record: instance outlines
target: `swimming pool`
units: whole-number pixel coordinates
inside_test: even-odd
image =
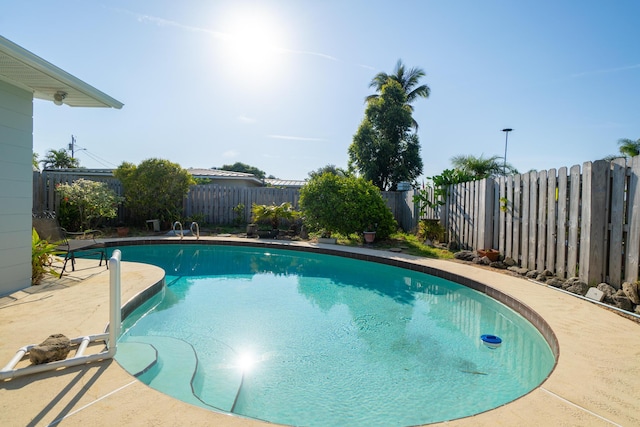
[[[198,245],[121,246],[123,260],[145,262],[165,268],[168,287],[126,318],[116,359],[126,368],[140,351],[148,346],[158,353],[158,363],[139,376],[140,380],[163,392],[199,406],[279,423],[298,425],[415,425],[469,416],[510,402],[539,385],[553,368],[554,357],[546,341],[532,325],[510,309],[476,291],[436,277],[391,266],[332,256],[275,249]],[[484,334],[500,335],[504,343],[497,349],[487,348],[479,338]]]

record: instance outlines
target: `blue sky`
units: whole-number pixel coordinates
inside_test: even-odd
[[[76,153],[82,166],[113,168],[125,161],[136,163],[152,157],[169,159],[185,167],[211,168],[241,161],[282,179],[305,179],[310,172],[328,164],[347,167],[347,149],[364,115],[364,98],[372,92],[368,85],[378,71],[392,72],[397,60],[424,69],[432,96],[414,103],[426,177],[450,167],[450,158],[460,154],[504,156],[506,126],[515,130],[509,135],[507,160],[522,172],[570,166],[617,153],[618,138],[640,139],[640,25],[640,2],[635,0],[597,1],[458,1],[272,0],[250,1],[85,1],[77,0],[43,1],[15,0],[4,3],[0,19],[0,34],[124,103],[122,110],[72,108],[34,100],[34,151],[43,156],[47,150],[65,148],[74,134],[79,147],[87,149]]]

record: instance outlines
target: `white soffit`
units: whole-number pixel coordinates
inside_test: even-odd
[[[60,91],[67,94],[62,103],[74,107],[103,107],[120,109],[124,104],[30,52],[0,35],[0,79],[14,85],[33,92],[35,98],[53,101],[56,93]]]

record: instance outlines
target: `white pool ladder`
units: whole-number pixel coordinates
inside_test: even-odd
[[[192,222],[190,226],[190,230],[192,235],[196,235],[196,239],[199,240],[200,234],[199,226],[197,222]],[[195,227],[195,231],[194,233],[194,229]]]
[[[75,354],[72,358],[36,365],[31,365],[21,368],[15,369],[15,367],[36,344],[31,344],[20,348],[9,363],[0,370],[0,380],[15,378],[20,376],[53,370],[60,368],[81,365],[91,362],[113,358],[117,349],[117,341],[121,328],[121,252],[117,248],[109,260],[110,282],[110,314],[108,332],[74,338],[69,341],[74,344],[79,344]],[[97,354],[87,355],[83,354],[90,342],[104,341],[107,349]]]
[[[172,226],[173,234],[176,235],[176,225],[180,226],[179,227],[180,233],[180,239],[183,239],[184,235],[183,227],[180,221],[175,221]]]

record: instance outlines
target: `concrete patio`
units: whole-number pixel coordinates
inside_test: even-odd
[[[373,253],[391,258],[399,258],[468,277],[512,296],[537,312],[548,322],[558,339],[560,352],[556,368],[541,386],[514,402],[475,416],[440,424],[451,426],[639,426],[640,420],[640,324],[590,302],[520,278],[457,262],[426,259],[362,248],[339,247],[340,250]],[[101,426],[126,425],[166,426],[188,425],[255,426],[270,424],[231,415],[216,413],[181,402],[152,389],[133,378],[113,360],[0,381],[0,426],[86,425]],[[42,285],[31,287],[0,299],[0,365],[4,366],[21,346],[40,342],[52,333],[63,333],[70,338],[104,331],[109,318],[109,272],[92,260],[78,260],[76,271],[60,279],[50,278]],[[164,271],[154,266],[124,262],[122,268],[122,303],[164,278]],[[318,246],[310,243],[273,242],[286,248],[299,245]]]

